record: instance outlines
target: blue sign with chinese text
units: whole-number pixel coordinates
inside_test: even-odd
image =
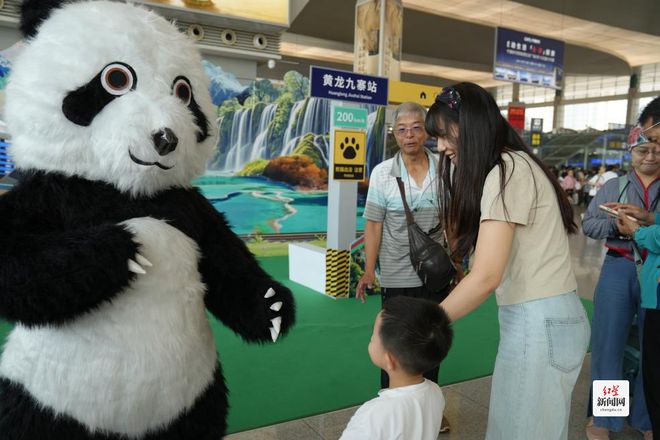
[[[310,96],[320,98],[324,98],[343,101],[347,101],[385,106],[388,102],[388,80],[385,78],[344,71],[311,66],[310,73]]]
[[[493,77],[499,80],[515,82],[531,85],[560,89],[563,77],[564,42],[548,38],[520,32],[505,28],[498,27],[496,33],[496,42]]]

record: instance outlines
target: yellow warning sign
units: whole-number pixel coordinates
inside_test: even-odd
[[[365,178],[366,137],[366,132],[362,131],[342,130],[335,130],[334,135],[334,143],[333,176],[334,180],[363,181]]]

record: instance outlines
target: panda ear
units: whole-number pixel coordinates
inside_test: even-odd
[[[21,17],[20,30],[26,38],[35,36],[41,23],[47,19],[53,10],[62,6],[69,1],[63,0],[24,0],[21,5]]]

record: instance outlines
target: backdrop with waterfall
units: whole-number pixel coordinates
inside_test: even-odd
[[[309,97],[309,83],[307,78],[295,71],[287,72],[281,81],[255,80],[248,86],[242,86],[233,75],[205,60],[204,65],[210,80],[210,92],[217,109],[217,123],[219,134],[217,148],[205,175],[195,182],[217,209],[226,215],[234,231],[239,234],[304,233],[326,233],[327,193],[331,104],[329,100]],[[384,158],[385,110],[382,106],[364,105],[368,112],[367,153],[366,176]],[[362,212],[367,187],[366,183],[358,185],[358,230],[363,228]]]

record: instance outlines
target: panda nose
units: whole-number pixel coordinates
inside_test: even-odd
[[[171,129],[167,128],[162,128],[153,134],[153,140],[154,146],[159,155],[164,156],[175,150],[177,146],[178,142],[178,138]]]

